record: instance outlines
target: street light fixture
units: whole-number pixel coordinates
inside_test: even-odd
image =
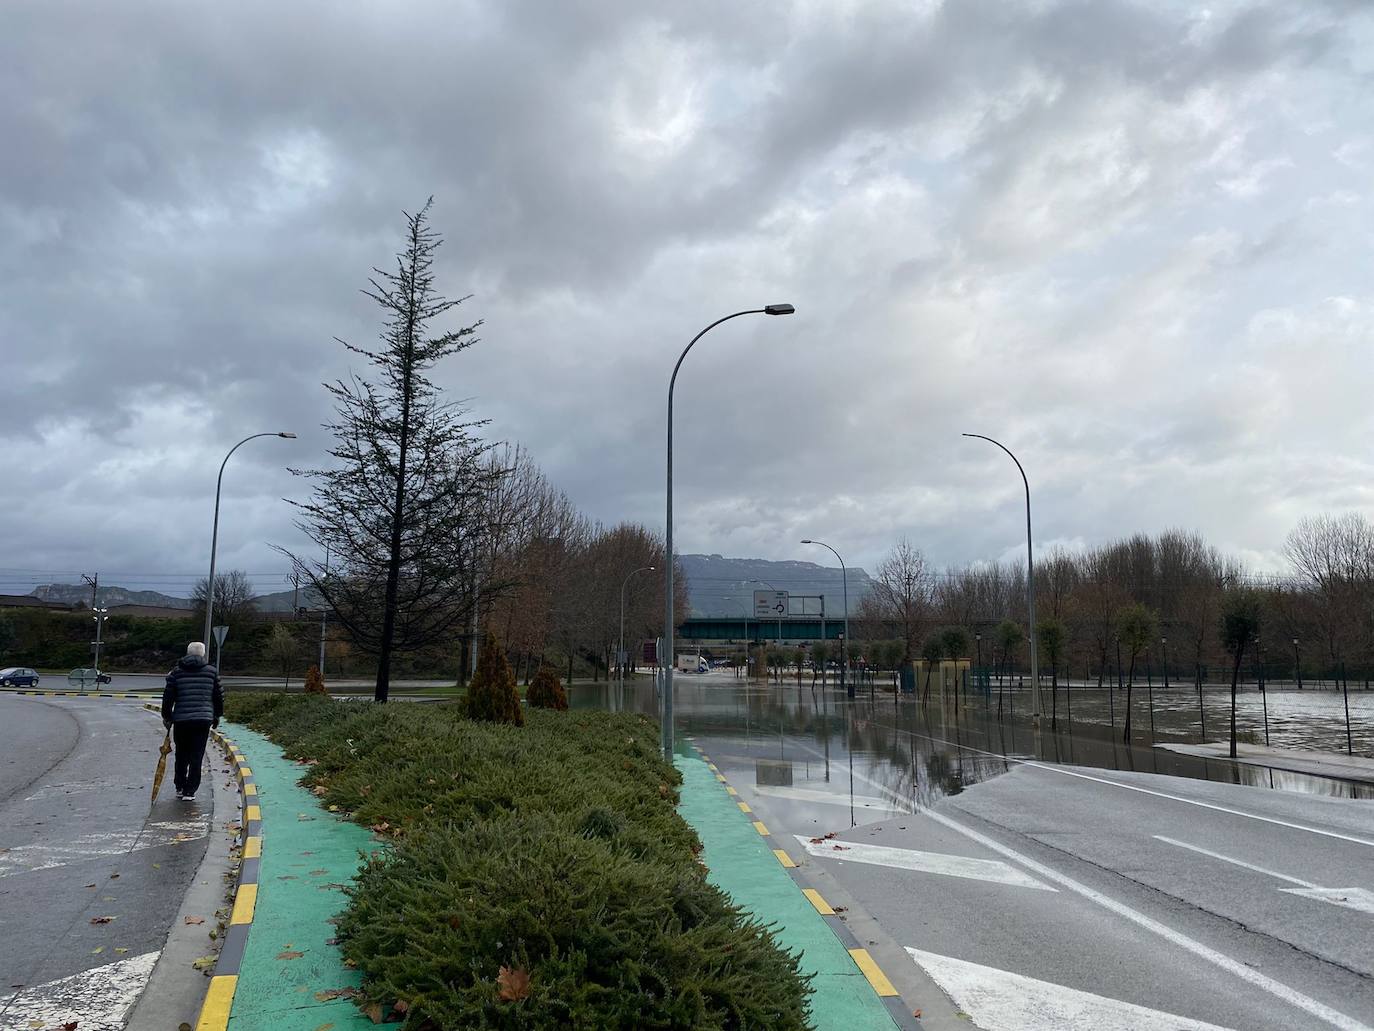
[[[997,440],[980,434],[963,433],[962,436],[986,440],[1003,450],[1015,463],[1022,478],[1025,491],[1027,540],[1029,648],[1032,680],[1032,692],[1031,701],[1033,722],[1038,725],[1041,710],[1040,689],[1038,677],[1038,655],[1034,600],[1034,577],[1030,494],[1028,481],[1020,462],[1012,452]]]
[[[675,663],[674,646],[674,558],[672,534],[673,497],[672,447],[673,439],[673,402],[676,379],[683,361],[698,340],[717,325],[735,318],[750,314],[789,315],[796,311],[792,304],[779,303],[733,313],[718,319],[704,328],[690,341],[677,360],[670,379],[667,406],[666,489],[665,546],[665,608],[664,637],[666,657],[663,700],[662,747],[665,760],[671,763],[673,752],[673,675]]]
[[[215,584],[214,578],[215,573],[219,508],[223,473],[229,459],[236,450],[248,441],[262,437],[274,436],[285,439],[296,439],[296,434],[292,432],[263,432],[246,437],[231,448],[222,462],[217,479],[209,573],[207,584],[204,629],[202,640],[207,646],[211,638]],[[216,662],[220,657],[216,653]]]
[[[625,653],[624,646],[625,592],[629,581],[640,572],[654,571],[656,567],[652,565],[636,569],[626,576],[622,584],[620,603],[620,629],[618,653],[619,681],[621,695],[623,700]]]
[[[841,564],[844,607],[844,644],[841,650],[841,684],[846,690],[847,697],[851,699],[856,695],[854,686],[847,678],[849,629],[848,624],[847,579],[847,568],[842,558],[836,549],[822,541],[807,539],[803,539],[800,543],[804,545],[814,545],[823,547],[832,552]]]

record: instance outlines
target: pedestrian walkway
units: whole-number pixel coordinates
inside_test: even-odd
[[[253,770],[261,813],[261,860],[255,909],[228,1023],[229,1031],[312,1031],[327,1026],[333,1031],[361,1031],[374,1025],[344,993],[361,985],[361,973],[345,968],[331,920],[345,908],[344,889],[358,869],[358,853],[376,845],[367,830],[322,810],[313,795],[297,783],[303,768],[286,759],[279,748],[263,736],[238,725],[226,726],[226,735],[236,743]]]
[[[675,762],[683,777],[679,811],[701,838],[708,879],[727,893],[734,902],[766,924],[773,924],[778,943],[792,952],[801,951],[801,972],[813,974],[810,1008],[813,1024],[820,1029],[842,1028],[846,1031],[891,1031],[897,1025],[852,955],[824,920],[815,902],[809,900],[775,855],[758,824],[749,819],[700,757],[690,751],[680,749]]]

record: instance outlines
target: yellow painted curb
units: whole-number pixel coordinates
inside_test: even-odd
[[[797,865],[783,849],[774,849],[773,853],[780,863],[785,868],[796,868]]]
[[[802,891],[804,895],[812,904],[819,913],[824,916],[830,916],[835,915],[834,911],[817,890],[810,888],[803,888]]]
[[[245,843],[242,858],[246,859],[261,858],[261,837],[257,835],[247,837]]]
[[[748,804],[746,802],[740,801],[737,804],[740,810],[745,813],[751,813],[752,811]]]
[[[227,1026],[230,1010],[238,979],[237,975],[221,975],[212,978],[196,1027],[197,1031],[220,1031]]]
[[[866,949],[862,948],[848,949],[849,954],[875,991],[881,997],[894,997],[899,994],[890,981],[872,958]]]
[[[258,889],[258,884],[246,884],[240,886],[236,896],[229,924],[239,924],[252,923]]]
[[[261,821],[261,811],[259,806],[255,804],[249,804],[245,806],[244,815],[244,822]]]
[[[754,829],[761,835],[765,836],[769,836],[769,832],[765,825],[760,821],[755,820],[753,824]]]

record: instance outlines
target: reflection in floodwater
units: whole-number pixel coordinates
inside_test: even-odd
[[[858,775],[862,794],[881,784],[887,803],[902,811],[924,807],[1002,773],[1019,761],[1031,760],[1241,784],[1349,798],[1374,798],[1372,785],[1185,755],[1153,748],[1145,697],[1134,712],[1134,739],[1130,746],[1121,741],[1122,701],[1093,690],[1075,689],[1071,703],[1061,696],[1057,729],[1045,714],[1038,734],[1029,724],[1028,692],[1008,692],[1003,718],[998,720],[995,691],[988,699],[972,692],[956,706],[864,689],[856,700],[847,700],[835,685],[775,684],[706,677],[675,685],[675,717],[679,733],[727,742],[736,758],[790,760],[802,779],[854,794],[853,777]],[[1270,737],[1273,746],[1345,751],[1345,728],[1340,694],[1272,691],[1262,701],[1256,693],[1241,696],[1237,717],[1242,739],[1263,744],[1261,701],[1267,702]],[[1199,741],[1197,693],[1155,690],[1152,716],[1158,741]],[[575,707],[620,708],[656,715],[658,704],[652,684],[636,683],[619,696],[614,685],[575,685],[570,694]],[[1374,751],[1374,696],[1350,696],[1356,753]],[[1229,725],[1229,696],[1205,695],[1205,714],[1212,741]]]

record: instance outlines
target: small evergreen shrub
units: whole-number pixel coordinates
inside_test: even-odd
[[[524,716],[514,676],[503,649],[492,634],[488,633],[485,637],[479,657],[477,669],[468,686],[467,697],[467,711],[470,719],[524,726]]]
[[[563,711],[567,711],[569,707],[567,696],[560,679],[555,671],[549,665],[541,665],[527,690],[526,697],[528,704],[533,707]]]
[[[309,694],[328,695],[323,678],[318,666],[312,665],[307,671],[305,678],[304,693]]]

